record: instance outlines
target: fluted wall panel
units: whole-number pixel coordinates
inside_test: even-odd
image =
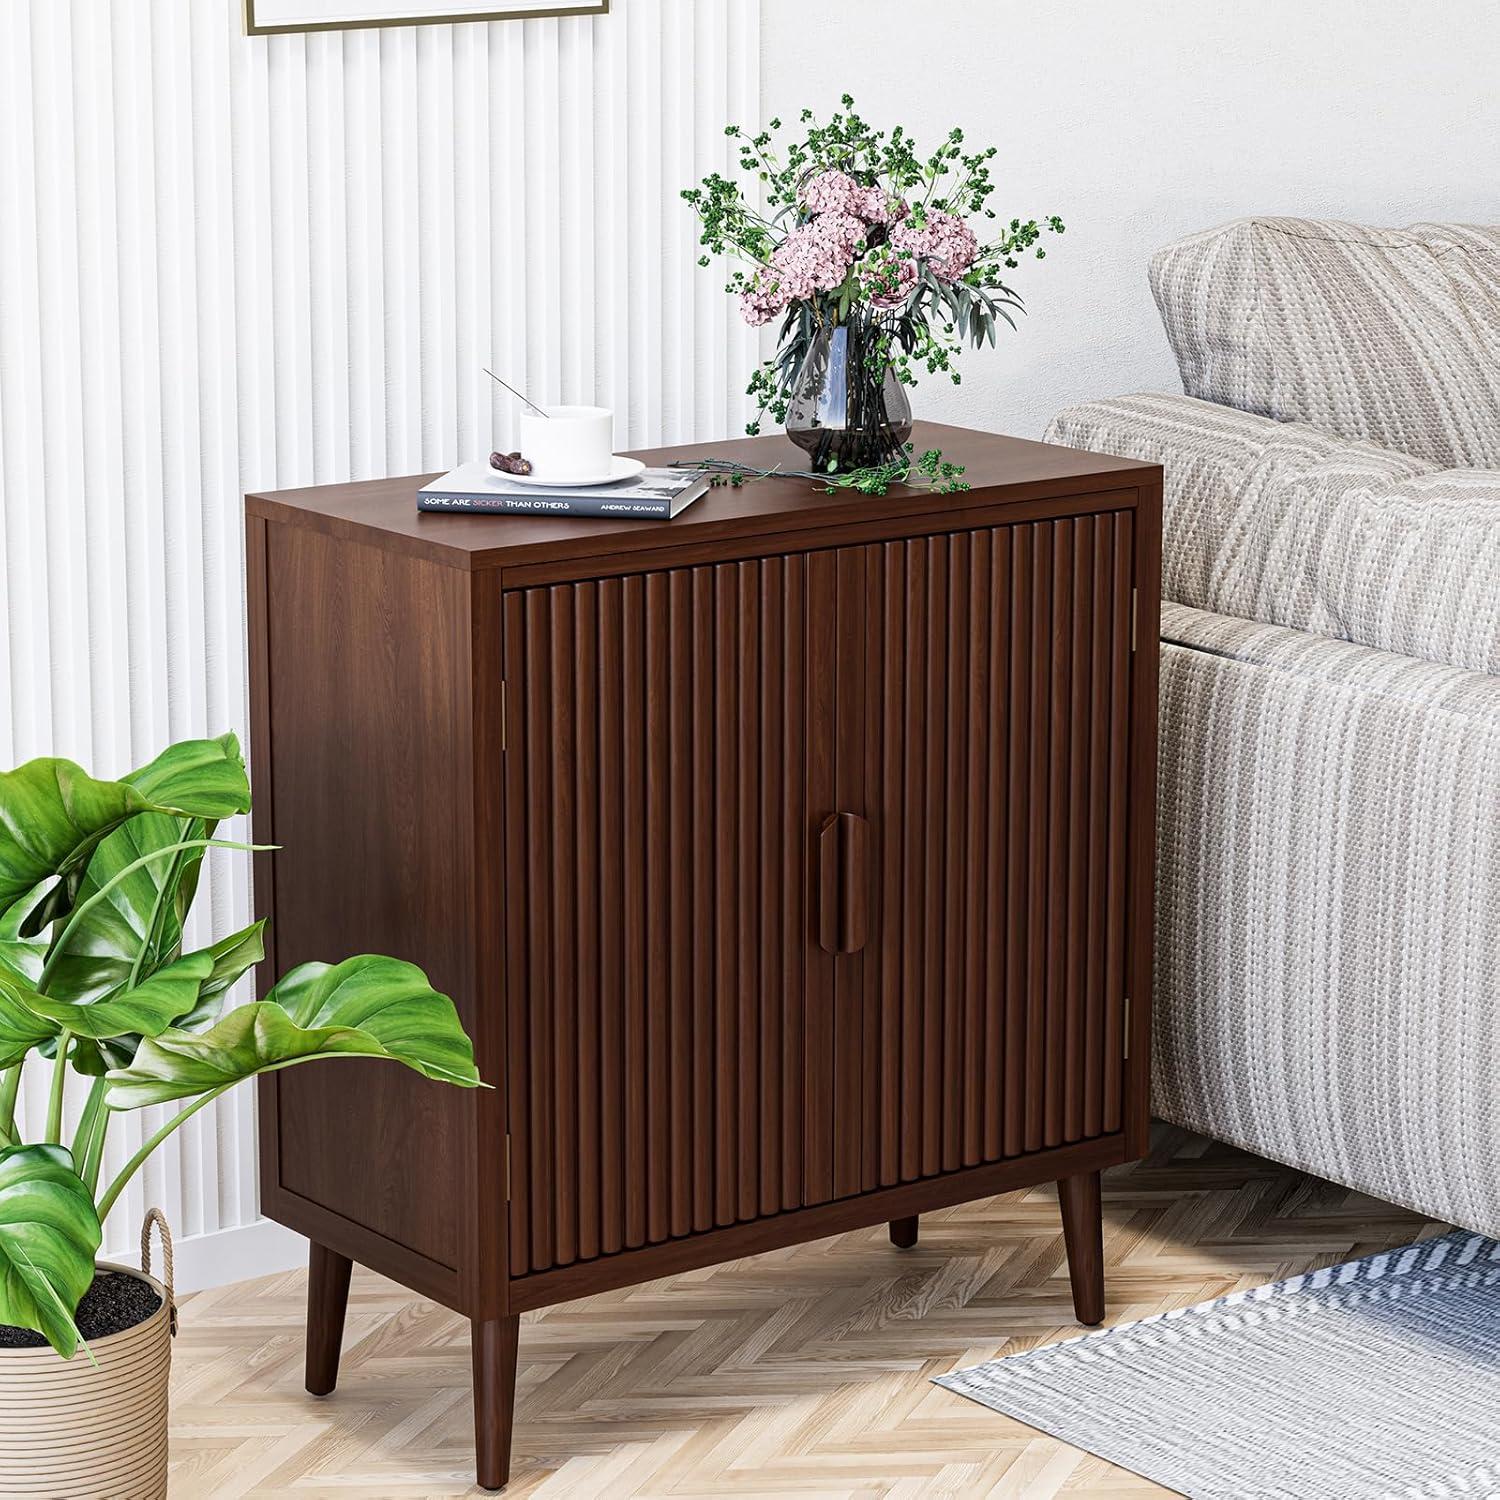
[[[241,498],[243,491],[437,469],[511,442],[513,410],[480,371],[488,363],[539,398],[612,404],[621,446],[734,434],[755,340],[737,322],[716,274],[697,270],[694,229],[676,189],[729,161],[722,123],[757,114],[758,0],[618,0],[610,16],[245,38],[237,0],[6,0],[0,7],[0,585],[7,639],[0,655],[0,763],[59,752],[110,774],[146,760],[167,739],[243,728],[246,716]],[[181,1234],[204,1234],[256,1218],[252,1098],[243,1090],[190,1121],[139,1180],[111,1222],[107,1248],[124,1249],[146,1200],[163,1203]],[[189,937],[196,945],[247,920],[251,899],[245,859],[216,853]],[[110,1157],[119,1162],[153,1124],[149,1115],[117,1124]],[[46,1081],[28,1078],[23,1109],[35,1121]]]

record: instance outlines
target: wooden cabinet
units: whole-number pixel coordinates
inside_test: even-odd
[[[265,1211],[314,1238],[308,1385],[331,1390],[351,1257],[463,1310],[474,1322],[480,1482],[506,1477],[520,1310],[882,1220],[898,1245],[914,1243],[920,1211],[1059,1178],[1080,1317],[1103,1315],[1097,1171],[1141,1151],[1145,1133],[1160,471],[1154,467],[949,428],[918,434],[968,465],[972,489],[957,495],[832,496],[793,480],[712,492],[672,525],[416,516],[413,479],[248,497],[257,837],[284,847],[257,869],[257,905],[275,933],[266,976],[304,958],[377,948],[420,962],[457,1001],[493,1091],[465,1096],[376,1063],[274,1075],[262,1085],[262,1186]],[[785,445],[770,438],[711,450],[776,463]]]

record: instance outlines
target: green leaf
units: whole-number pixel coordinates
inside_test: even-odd
[[[265,920],[261,919],[220,940],[201,952],[211,955],[213,962],[209,975],[202,988],[201,997],[207,999],[219,996],[244,974],[265,958],[264,937]]]
[[[59,885],[75,899],[53,899],[46,921],[63,917],[126,864],[149,853],[190,838],[212,838],[220,818],[249,811],[252,797],[237,737],[231,733],[211,740],[184,741],[170,747],[146,766],[125,776],[124,781],[149,796],[158,810],[136,817],[104,841],[118,840],[113,857],[101,862],[95,854],[81,880]],[[167,886],[168,901],[151,934],[153,951],[147,955],[146,968],[178,952],[182,927],[196,890],[205,850],[179,850],[171,860],[154,861],[126,878],[149,895]],[[69,949],[86,950],[88,934],[70,936]],[[127,955],[134,962],[134,948],[128,948]]]
[[[395,1059],[431,1078],[467,1087],[481,1087],[469,1042],[450,999],[433,990],[420,968],[386,956],[360,955],[336,965],[306,963],[287,974],[263,1000],[241,1006],[202,1034],[174,1028],[142,1043],[131,1067],[110,1072],[110,1107],[122,1110],[197,1095],[261,1073],[322,1057],[341,1055]]]
[[[189,1008],[170,1017],[168,1022],[185,1031],[199,1031],[219,1016],[224,992],[246,971],[264,958],[263,932],[265,921],[260,921],[161,970],[153,978],[159,978],[191,961],[208,958],[212,964]],[[149,1030],[145,1026],[95,1042],[79,1037],[72,1059],[75,1070],[88,1076],[103,1076],[110,1068],[123,1069],[130,1065],[144,1035],[158,1035],[164,1026]]]
[[[213,739],[185,741],[172,745],[144,767],[127,775],[123,780],[149,799],[154,806],[215,820],[250,811],[251,801],[248,777],[237,737],[231,732]]]
[[[82,1038],[105,1040],[129,1036],[156,1036],[199,1004],[200,993],[213,968],[215,956],[206,949],[180,958],[157,971],[140,984],[104,1000],[82,1005],[36,993],[22,998],[24,1004],[35,1013]]]
[[[0,1322],[41,1332],[60,1355],[70,1359],[80,1340],[73,1316],[95,1273],[94,1261],[101,1241],[101,1227],[91,1196],[75,1171],[71,1153],[56,1145],[31,1145],[0,1149]]]
[[[54,955],[49,992],[81,1002],[99,999],[127,985],[132,972],[147,973],[178,954],[183,926],[201,865],[201,849],[163,856],[133,870],[106,892],[104,898],[89,908],[67,936],[65,949]],[[191,837],[211,835],[212,824],[190,823],[157,812],[135,816],[100,843],[75,894],[81,904],[144,857]]]
[[[0,776],[0,913],[4,913],[48,877],[59,876],[58,883],[37,902],[20,928],[20,936],[30,936],[73,909],[86,864],[101,841],[131,818],[146,811],[216,819],[249,809],[248,781],[236,737],[230,734],[215,740],[187,741],[170,747],[148,765],[115,782],[96,780],[71,761],[55,758],[37,759]]]
[[[22,937],[20,929],[32,908],[43,895],[43,887],[39,886],[0,915],[0,976],[33,987],[39,981],[45,960],[47,945],[44,940]]]
[[[33,1010],[28,1002],[37,997],[30,987],[5,974],[0,974],[0,1068],[9,1067],[24,1060],[31,1051],[42,1043],[58,1035],[59,1027]]]
[[[108,1069],[129,1067],[144,1037],[159,1035],[170,1024],[188,1031],[199,1030],[217,1017],[224,992],[244,973],[264,958],[263,921],[258,921],[204,949],[179,958],[157,970],[136,987],[81,1006],[46,1001],[34,1008],[66,1025],[79,1037],[72,1059],[75,1070],[88,1076],[102,1076]]]
[[[137,813],[150,809],[152,804],[138,789],[124,782],[96,781],[70,760],[47,758],[30,761],[12,772],[0,773],[0,911],[6,911],[48,877],[80,872],[90,853],[107,833]]]

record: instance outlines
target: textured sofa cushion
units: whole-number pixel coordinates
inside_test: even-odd
[[[1256,620],[1482,672],[1500,674],[1500,472],[1443,468],[1372,444],[1342,440],[1302,424],[1279,423],[1180,395],[1140,395],[1087,404],[1059,413],[1048,432],[1052,441],[1161,463],[1164,468],[1163,594],[1170,600],[1242,619]]]
[[[1303,422],[1345,438],[1370,440],[1444,466],[1500,468],[1500,229],[1430,224],[1392,231],[1336,222],[1284,218],[1243,219],[1180,241],[1157,253],[1151,264],[1152,287],[1188,394],[1282,421]]]

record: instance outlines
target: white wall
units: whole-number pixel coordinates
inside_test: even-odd
[[[508,441],[512,411],[479,370],[487,362],[540,398],[613,403],[622,446],[719,435],[743,425],[739,390],[752,345],[711,274],[697,272],[692,221],[676,190],[727,161],[723,117],[755,113],[758,9],[753,0],[620,0],[611,16],[248,39],[240,33],[240,0],[0,0],[0,686],[0,767],[42,754],[66,754],[107,775],[143,762],[170,739],[236,729],[246,739],[241,496],[245,490],[439,469]],[[289,1242],[256,1225],[252,1091],[243,1088],[184,1127],[111,1217],[105,1249],[126,1250],[147,1200],[162,1203],[187,1245],[178,1262],[190,1282],[252,1274],[289,1254]],[[248,872],[241,856],[216,856],[193,943],[249,920]],[[110,1152],[116,1164],[143,1138],[141,1115],[118,1123]],[[37,1120],[47,1080],[27,1078],[25,1115]]]
[[[925,382],[912,394],[916,413],[1034,437],[1067,403],[1131,390],[1180,388],[1144,275],[1149,253],[1181,234],[1250,213],[1331,216],[1390,225],[1435,218],[1500,223],[1500,91],[1495,82],[1500,10],[1491,0],[1452,0],[1437,6],[1404,0],[1061,0],[1025,5],[991,0],[762,0],[762,116],[793,121],[804,104],[826,112],[846,89],[871,121],[906,124],[934,143],[957,123],[973,143],[997,145],[995,206],[1007,217],[1059,213],[1068,229],[1045,261],[1014,273],[1030,312],[1019,334],[965,358],[961,388]]]

